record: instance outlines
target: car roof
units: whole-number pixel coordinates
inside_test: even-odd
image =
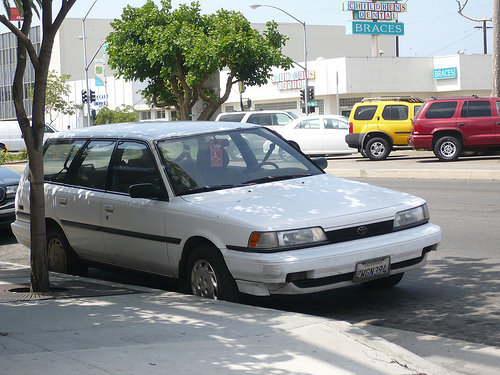
[[[496,100],[500,99],[500,98],[483,96],[471,95],[473,96],[465,96],[445,97],[432,97],[426,100],[427,101],[450,100],[487,100],[492,99]]]
[[[123,123],[107,125],[100,125],[61,132],[53,133],[48,138],[127,138],[142,139],[151,141],[155,140],[181,136],[194,135],[241,128],[247,129],[259,127],[253,124],[226,122],[204,121],[197,122],[195,121],[156,121],[154,122],[143,122]]]

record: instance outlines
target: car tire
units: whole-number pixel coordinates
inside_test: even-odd
[[[75,275],[86,276],[89,268],[80,263],[78,256],[71,247],[66,237],[60,228],[50,228],[47,233],[47,249],[49,268],[50,271]]]
[[[228,301],[237,302],[240,298],[240,293],[235,282],[218,250],[211,246],[207,245],[201,245],[195,249],[189,258],[187,266],[187,282],[189,286],[191,294],[210,299],[219,299]]]
[[[279,147],[278,153],[281,159],[286,162],[289,162],[294,160],[294,157],[287,152],[280,148]]]
[[[404,271],[403,273],[394,274],[383,278],[372,280],[361,284],[365,287],[371,289],[385,289],[393,287],[399,283],[402,279],[404,275]]]
[[[390,146],[388,141],[382,138],[373,138],[368,141],[365,147],[365,152],[367,156],[372,160],[376,161],[378,160],[382,160],[386,159],[390,152]]]
[[[242,160],[242,155],[238,148],[234,144],[230,146],[228,150],[228,153],[230,157],[233,161],[237,161]]]
[[[439,138],[435,144],[433,151],[435,155],[439,160],[444,161],[456,161],[462,153],[462,145],[460,141],[456,138],[452,136],[444,136]]]

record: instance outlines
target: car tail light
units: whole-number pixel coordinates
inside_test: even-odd
[[[351,122],[349,122],[349,133],[351,133],[352,135],[353,131],[353,123]]]
[[[412,134],[419,134],[419,128],[418,124],[417,124],[413,122],[412,123],[413,127],[412,130]]]

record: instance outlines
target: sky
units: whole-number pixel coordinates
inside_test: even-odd
[[[449,55],[462,51],[467,54],[482,54],[484,50],[483,32],[481,23],[468,20],[458,14],[458,7],[457,0],[402,0],[407,3],[408,11],[400,15],[399,19],[405,26],[405,35],[400,38],[400,57],[423,57]],[[279,22],[298,22],[280,10],[267,7],[262,7],[255,9],[250,8],[251,4],[269,5],[280,8],[287,12],[307,25],[344,25],[353,17],[351,12],[342,11],[342,0],[317,0],[313,1],[293,0],[267,0],[260,2],[256,0],[249,1],[233,0],[199,0],[203,13],[211,14],[221,8],[241,12],[251,23],[264,23],[271,20]],[[128,5],[139,7],[144,4],[146,0],[97,0],[87,18],[120,18],[123,8]],[[478,19],[491,17],[493,9],[493,0],[470,0],[464,12],[468,16]],[[68,14],[69,18],[83,18],[89,10],[94,0],[78,0]],[[492,30],[488,28],[486,37],[487,43],[487,52],[491,54],[492,50]],[[180,4],[190,3],[191,1],[178,1],[173,0],[172,5],[175,9]],[[59,0],[54,0],[54,14],[60,5]],[[8,31],[2,24],[0,32]],[[487,27],[492,27],[491,22],[487,22]],[[160,6],[160,0],[154,1]],[[4,9],[0,8],[0,13],[4,13]],[[36,20],[34,24],[40,23]]]

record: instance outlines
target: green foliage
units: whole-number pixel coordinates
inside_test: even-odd
[[[138,114],[134,111],[132,106],[128,105],[123,105],[115,110],[110,109],[106,106],[101,107],[101,108],[97,114],[94,124],[97,125],[116,123],[133,122],[140,120]]]
[[[7,162],[28,160],[28,153],[26,148],[25,148],[20,151],[16,153],[11,153],[7,151],[1,151],[0,154],[0,165],[3,165],[7,163]]]
[[[129,80],[148,81],[147,87],[142,91],[148,100],[159,107],[174,106],[179,110],[182,119],[186,119],[187,112],[199,98],[207,102],[207,115],[214,112],[228,98],[232,83],[240,81],[249,86],[266,84],[273,66],[288,68],[292,65],[291,59],[283,55],[281,50],[287,39],[277,31],[277,23],[268,23],[266,31],[262,34],[250,27],[250,23],[241,13],[222,9],[211,15],[202,15],[199,2],[193,2],[189,5],[180,5],[177,10],[172,10],[171,0],[162,0],[160,9],[153,1],[149,0],[141,8],[127,7],[123,10],[122,17],[111,23],[113,30],[107,38],[108,44],[109,66],[117,71],[117,75]],[[207,90],[204,86],[212,77],[225,68],[229,69],[225,93],[220,93]]]
[[[74,115],[78,109],[83,109],[83,104],[76,104],[71,101],[69,103],[63,98],[68,96],[71,92],[71,86],[65,82],[72,76],[65,74],[59,76],[56,71],[49,71],[47,79],[47,86],[45,100],[45,112],[48,116],[51,124],[54,122],[60,113],[68,115]],[[32,101],[33,95],[33,90],[29,89],[29,96]]]

